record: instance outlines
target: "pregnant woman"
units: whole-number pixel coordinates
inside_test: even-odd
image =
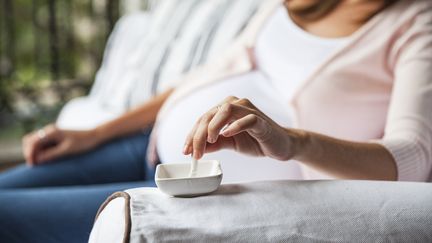
[[[86,242],[97,207],[112,192],[138,186],[151,185],[153,167],[157,161],[164,163],[184,161],[190,153],[197,158],[206,156],[218,159],[223,163],[225,181],[236,181],[270,179],[329,179],[334,178],[425,181],[430,180],[432,160],[432,23],[432,2],[425,0],[375,0],[330,0],[324,1],[273,0],[266,1],[239,38],[226,53],[217,60],[186,75],[178,88],[166,91],[145,104],[119,118],[90,131],[64,131],[51,125],[24,138],[25,157],[29,166],[22,166],[0,174],[0,242]],[[142,130],[155,123],[151,136]]]

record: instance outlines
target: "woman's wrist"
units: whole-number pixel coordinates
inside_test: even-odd
[[[105,142],[110,139],[109,136],[109,135],[105,130],[103,126],[100,126],[95,128],[91,130],[90,131],[90,135],[93,138],[96,145],[99,145]]]
[[[298,129],[296,129],[286,128],[285,130],[287,134],[290,141],[288,144],[290,144],[290,148],[287,148],[287,150],[290,155],[289,154],[289,159],[300,160],[304,159],[306,155],[305,153],[306,153],[310,139],[310,133],[306,131]]]

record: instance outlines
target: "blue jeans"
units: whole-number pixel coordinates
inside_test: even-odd
[[[22,165],[0,174],[0,242],[42,242],[46,243],[53,242],[87,242],[97,210],[103,201],[113,192],[135,187],[154,186],[154,170],[147,167],[145,152],[147,148],[149,132],[145,132],[111,142],[101,146],[93,151],[83,154],[66,158],[39,166],[33,167]]]

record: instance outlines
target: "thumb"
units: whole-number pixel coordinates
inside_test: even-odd
[[[63,142],[55,146],[47,148],[47,149],[40,151],[37,155],[36,162],[37,164],[41,164],[46,162],[60,157],[66,155],[67,149],[67,144]]]

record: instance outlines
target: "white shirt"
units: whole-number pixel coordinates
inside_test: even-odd
[[[280,7],[268,21],[258,36],[255,50],[255,54],[258,67],[266,75],[267,75],[276,89],[282,91],[280,94],[284,101],[288,103],[293,94],[300,84],[304,81],[328,58],[349,39],[343,38],[331,39],[318,37],[307,32],[296,25],[292,20],[285,7]]]
[[[287,102],[292,96],[295,90],[311,73],[318,66],[342,44],[344,40],[335,40],[319,38],[306,33],[294,24],[289,17],[284,7],[280,7],[268,21],[259,35],[255,51],[258,67],[256,71],[217,82],[200,89],[179,101],[159,125],[157,144],[159,157],[163,163],[176,163],[190,161],[189,157],[183,155],[182,151],[186,137],[198,118],[229,95],[250,99],[257,107],[280,125],[287,127],[292,126],[292,116]],[[282,162],[267,158],[256,158],[243,155],[233,151],[225,150],[205,155],[203,159],[216,159],[221,162],[224,175],[223,182],[234,182],[260,180],[293,179],[299,179],[303,178],[297,163],[292,161]]]

